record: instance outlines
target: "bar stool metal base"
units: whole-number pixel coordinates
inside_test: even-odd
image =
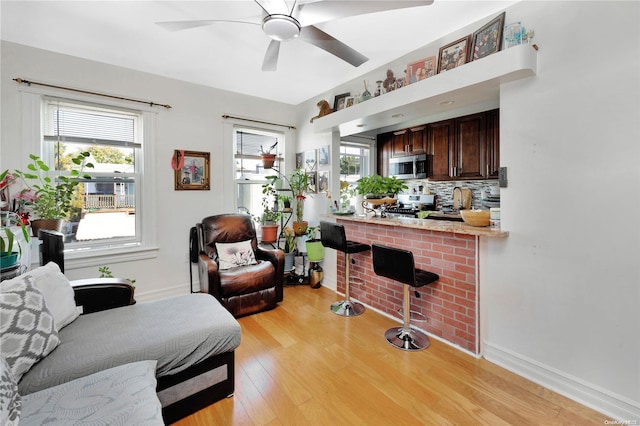
[[[334,302],[331,306],[331,311],[335,314],[348,317],[355,316],[359,315],[363,313],[365,309],[363,305],[359,303],[348,300],[344,300],[342,301]]]
[[[430,341],[427,335],[417,330],[403,327],[394,327],[387,330],[385,334],[385,337],[390,344],[397,348],[408,351],[417,351],[425,349],[430,346]]]

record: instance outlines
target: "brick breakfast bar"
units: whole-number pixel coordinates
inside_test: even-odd
[[[478,305],[477,296],[479,283],[478,264],[478,237],[505,238],[509,232],[483,227],[474,227],[461,222],[406,218],[379,218],[351,216],[336,217],[336,223],[344,225],[347,239],[368,244],[376,243],[413,252],[417,268],[433,272],[439,275],[440,279],[434,283],[418,289],[420,299],[411,293],[411,310],[416,311],[427,317],[426,323],[412,320],[412,325],[475,354],[479,353],[477,322]],[[373,270],[371,251],[350,255],[354,262],[350,269],[350,296],[357,301],[397,318],[402,318],[398,311],[402,307],[402,284],[376,275]],[[337,291],[344,294],[344,258],[338,255],[337,266]]]

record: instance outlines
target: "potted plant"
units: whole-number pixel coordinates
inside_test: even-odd
[[[18,251],[14,253],[14,244],[16,241],[16,236],[11,227],[20,227],[24,238],[25,242],[29,244],[29,237],[27,229],[20,217],[15,212],[6,212],[2,212],[2,217],[0,225],[0,229],[2,229],[2,234],[0,234],[0,268],[6,268],[16,265],[22,256],[22,246],[18,243],[17,245]]]
[[[294,269],[294,265],[296,244],[296,235],[291,227],[287,226],[283,231],[285,239],[284,251],[285,253],[285,261],[284,268],[285,272],[290,271]]]
[[[30,154],[31,163],[27,166],[28,172],[15,170],[14,174],[22,181],[25,187],[21,194],[31,190],[34,194],[34,198],[32,202],[34,212],[38,219],[31,221],[33,235],[37,236],[38,229],[53,229],[59,231],[62,225],[62,220],[66,219],[71,211],[72,203],[76,190],[81,180],[92,178],[84,172],[84,168],[94,168],[93,164],[86,161],[90,152],[81,152],[75,157],[71,159],[76,168],[72,169],[68,175],[61,175],[56,178],[49,177],[50,168],[38,155]]]
[[[290,196],[286,194],[279,194],[278,196],[278,200],[282,202],[283,207],[282,211],[285,212],[291,212],[291,196]]]
[[[306,199],[306,194],[309,190],[309,180],[308,176],[304,170],[299,168],[294,172],[292,173],[288,179],[290,187],[293,192],[295,199],[295,220],[293,223],[293,228],[296,235],[304,235],[308,226],[308,222],[304,221],[304,203]]]
[[[254,216],[254,220],[261,224],[261,241],[271,243],[277,241],[277,234],[278,226],[277,221],[279,220],[281,213],[275,208],[277,191],[274,186],[274,180],[268,179],[268,182],[262,185],[262,195],[263,193],[262,204],[263,210],[260,216]]]
[[[324,247],[322,244],[319,234],[320,230],[320,226],[312,226],[307,228],[306,235],[307,239],[305,245],[306,243],[307,256],[310,262],[318,262],[324,260]]]
[[[395,177],[383,177],[377,174],[375,175],[365,176],[358,181],[356,191],[357,189],[358,194],[362,195],[367,199],[379,199],[387,197],[394,197],[401,191],[408,188],[404,181],[400,180]]]
[[[272,145],[265,148],[261,145],[260,147],[261,157],[262,162],[265,169],[269,169],[273,167],[276,158],[276,154],[272,152],[276,147],[279,141],[277,141]]]

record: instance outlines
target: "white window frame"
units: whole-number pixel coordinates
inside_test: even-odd
[[[25,170],[29,159],[27,154],[32,153],[43,156],[43,133],[42,129],[43,111],[42,106],[46,99],[56,98],[66,102],[91,104],[108,108],[134,110],[142,115],[142,160],[136,170],[136,205],[136,219],[139,223],[139,239],[134,242],[124,242],[108,241],[103,244],[97,243],[81,246],[75,249],[65,248],[65,268],[69,270],[123,262],[155,258],[158,254],[155,232],[157,219],[156,196],[155,138],[156,120],[157,112],[150,108],[133,107],[128,103],[115,100],[103,101],[103,99],[88,95],[76,95],[70,96],[55,89],[48,90],[37,87],[31,87],[21,90],[21,126],[23,138],[22,163],[17,168]],[[32,253],[38,253],[40,241],[33,237],[32,242]],[[32,255],[32,265],[39,262],[38,256]]]
[[[237,202],[238,181],[236,178],[234,144],[235,131],[241,128],[272,133],[282,133],[284,138],[284,152],[293,152],[295,145],[295,130],[284,126],[265,124],[256,125],[255,123],[246,121],[239,119],[228,118],[223,121],[223,139],[225,142],[223,145],[223,157],[227,160],[223,162],[222,171],[224,176],[230,178],[234,185],[225,185],[222,189],[224,199],[227,205],[233,205],[233,211],[237,211],[238,207]],[[282,173],[286,173],[286,170],[295,170],[295,156],[291,155],[284,155],[284,161],[282,164]],[[244,181],[244,185],[249,182],[262,184],[262,181],[253,180],[251,181]]]

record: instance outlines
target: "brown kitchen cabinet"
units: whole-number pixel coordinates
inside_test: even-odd
[[[486,117],[484,113],[480,113],[454,119],[453,169],[450,177],[462,179],[480,179],[485,178],[486,148]]]
[[[431,168],[429,178],[433,180],[455,180],[492,179],[498,177],[499,161],[499,126],[498,121],[499,109],[470,115],[434,123],[428,124],[428,143]]]
[[[427,152],[427,148],[426,125],[422,125],[414,127],[391,132],[388,134],[391,139],[391,144],[392,148],[391,152],[391,156],[396,157],[423,154]]]
[[[377,136],[378,154],[378,173],[384,176],[388,175],[388,162],[391,157],[429,153],[429,179],[442,181],[451,180],[497,179],[500,162],[499,155],[499,109],[484,112],[381,134]]]
[[[429,179],[438,180],[447,180],[451,178],[454,150],[453,149],[454,126],[452,119],[447,121],[434,123],[428,125],[428,143],[430,151],[429,162]]]

